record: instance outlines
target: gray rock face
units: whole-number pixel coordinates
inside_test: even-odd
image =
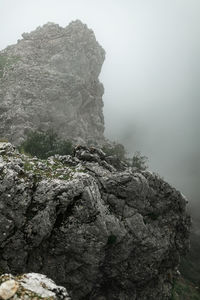
[[[185,253],[188,249],[188,242],[190,219],[186,212],[186,200],[180,193],[156,175],[145,171],[138,173],[127,167],[122,171],[118,171],[107,162],[107,157],[101,150],[76,147],[74,156],[59,156],[51,157],[46,161],[27,157],[18,153],[11,144],[1,143],[0,148],[0,266],[1,272],[16,273],[33,272],[45,274],[58,284],[66,287],[73,300],[87,299],[156,300],[170,299],[173,281],[179,261],[180,255]]]
[[[18,41],[16,45],[10,46],[0,52],[0,138],[6,138],[15,144],[19,144],[27,132],[32,129],[45,129],[52,128],[63,138],[75,139],[77,141],[83,141],[94,140],[98,142],[104,141],[104,119],[102,111],[103,104],[102,97],[104,90],[103,86],[98,79],[105,56],[105,52],[96,40],[93,31],[79,21],[71,22],[65,29],[53,23],[48,23],[42,27],[38,27],[34,32],[22,34],[23,39]]]

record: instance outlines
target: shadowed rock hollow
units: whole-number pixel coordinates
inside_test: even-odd
[[[52,128],[58,133],[60,137],[75,140],[80,142],[85,141],[94,140],[100,143],[104,140],[104,119],[102,109],[103,106],[102,97],[104,90],[103,86],[98,79],[105,56],[105,52],[96,40],[93,31],[79,21],[73,21],[65,29],[53,23],[48,23],[32,32],[22,34],[23,39],[19,40],[17,44],[8,47],[0,53],[0,137],[6,138],[15,144],[19,144],[28,131],[39,127],[44,130]]]
[[[33,272],[45,274],[54,280],[57,284],[65,286],[73,300],[95,299],[108,300],[166,300],[171,298],[171,291],[179,262],[180,254],[184,254],[188,249],[188,242],[190,219],[186,212],[186,200],[180,193],[158,176],[147,171],[137,172],[125,166],[121,171],[117,170],[109,163],[110,159],[100,149],[79,147],[75,149],[74,156],[58,156],[52,157],[45,161],[19,154],[11,144],[0,143],[0,268],[2,272],[16,273]]]

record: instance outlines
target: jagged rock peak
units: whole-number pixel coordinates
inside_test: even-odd
[[[22,33],[23,39],[19,40],[16,45],[9,46],[0,52],[0,120],[1,124],[0,133],[0,138],[7,138],[17,145],[23,139],[26,133],[32,129],[36,129],[39,127],[43,129],[53,128],[61,137],[73,139],[77,141],[85,141],[92,140],[102,143],[104,140],[104,120],[102,108],[103,104],[102,97],[104,89],[98,78],[105,58],[105,52],[96,40],[94,33],[84,24],[78,20],[70,23],[67,27],[63,28],[56,24],[52,23],[48,23],[29,33]]]
[[[93,31],[87,27],[87,25],[83,23],[79,20],[75,20],[77,21],[72,21],[69,25],[64,28],[62,27],[58,24],[51,22],[49,22],[43,25],[38,27],[33,31],[29,33],[23,33],[22,36],[25,39],[37,40],[38,39],[54,39],[61,38],[65,36],[71,35],[72,33],[77,34],[76,38],[81,37],[82,39],[82,34],[86,35],[92,39],[97,42]],[[102,51],[102,55],[105,56],[105,52],[101,46],[99,45]]]

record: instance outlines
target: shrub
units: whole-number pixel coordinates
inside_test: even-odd
[[[194,284],[187,280],[182,277],[175,279],[173,284],[172,295],[171,300],[178,300],[187,299],[194,300],[198,300],[200,299],[200,295],[199,290]]]
[[[73,148],[72,142],[67,140],[63,140],[59,139],[56,133],[51,129],[45,132],[43,131],[35,131],[28,134],[26,139],[19,147],[19,151],[22,152],[29,154],[32,156],[37,156],[38,158],[45,159],[52,155],[57,154],[63,155],[72,154]]]
[[[142,155],[141,152],[137,151],[136,151],[132,159],[132,164],[131,164],[133,168],[135,168],[141,171],[143,171],[147,169],[148,168],[147,163],[148,158],[147,157]]]
[[[139,171],[143,171],[147,169],[148,167],[147,162],[148,158],[147,157],[142,155],[140,151],[136,151],[131,159],[125,155],[127,154],[125,148],[122,144],[113,142],[115,143],[111,144],[107,144],[102,147],[102,150],[105,152],[106,156],[114,156],[118,159],[124,162],[129,166],[134,168]]]
[[[113,145],[104,145],[102,148],[102,149],[108,157],[109,156],[114,156],[114,155],[121,160],[126,160],[126,153],[125,148],[122,144],[118,143],[113,143]]]

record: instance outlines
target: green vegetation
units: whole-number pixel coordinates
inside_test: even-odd
[[[194,284],[200,287],[200,242],[199,235],[193,232],[192,232],[190,236],[190,241],[191,247],[189,253],[184,257],[181,260],[180,268],[179,268],[181,273],[184,277],[186,279],[190,281]]]
[[[11,57],[4,55],[0,55],[0,78],[3,77],[3,74],[5,67],[9,67],[13,65],[19,61],[21,59],[17,56],[13,56]]]
[[[175,280],[172,293],[172,297],[171,300],[200,300],[200,296],[199,289],[194,285],[190,282],[182,278],[178,278],[180,279]]]
[[[7,143],[9,141],[6,139],[0,138],[0,142],[3,143]]]
[[[4,76],[3,75],[3,71],[6,65],[8,57],[7,59],[7,56],[0,56],[0,77]]]
[[[47,158],[56,154],[63,155],[72,154],[73,148],[72,143],[69,141],[59,139],[56,133],[52,129],[47,131],[35,131],[28,134],[26,139],[18,148],[19,152],[27,155],[24,159],[24,168],[25,174],[20,175],[25,178],[27,173],[31,172],[35,177],[36,182],[42,178],[56,178],[64,180],[68,180],[72,178],[73,173],[77,171],[75,168],[68,166],[63,169],[63,164],[59,160],[55,158],[48,160]],[[36,156],[39,160],[34,160],[30,157]],[[79,170],[79,172],[83,172],[85,170]]]
[[[131,162],[132,167],[136,168],[138,170],[143,171],[147,169],[148,168],[147,163],[148,158],[147,157],[142,155],[141,152],[137,151],[134,154],[134,155]]]
[[[87,146],[90,147],[98,147],[98,143],[96,141],[92,140],[88,140],[87,142]]]
[[[24,171],[28,173],[30,172],[35,175],[35,179],[37,183],[41,178],[47,178],[54,179],[59,178],[57,179],[67,180],[72,179],[72,174],[77,171],[74,168],[70,167],[65,168],[65,171],[63,171],[63,164],[55,159],[50,163],[48,160],[38,160],[33,162],[31,159],[27,158],[24,162]],[[23,173],[22,177],[26,177]]]
[[[109,156],[115,156],[120,160],[124,161],[125,162],[130,166],[136,169],[136,170],[143,171],[147,169],[148,168],[147,163],[148,158],[147,157],[142,155],[141,152],[137,151],[134,154],[132,158],[127,158],[126,153],[127,155],[125,148],[122,144],[118,143],[113,143],[113,145],[104,145],[102,148],[102,149],[108,157]]]
[[[122,160],[126,160],[126,153],[125,148],[122,144],[118,143],[113,143],[112,147],[111,145],[104,145],[102,148],[102,149],[108,157],[109,156],[113,156],[115,155],[118,159]]]
[[[191,247],[189,252],[186,256],[181,258],[181,262],[179,268],[182,278],[178,279],[174,284],[173,295],[172,300],[183,300],[181,299],[188,300],[200,300],[200,243],[199,234],[195,233],[195,231],[192,231],[190,235],[190,239]],[[199,220],[193,220],[197,225],[195,226],[199,227]]]
[[[72,154],[73,149],[72,142],[67,140],[63,140],[59,139],[56,133],[51,129],[47,131],[36,131],[29,133],[26,139],[19,147],[19,151],[22,153],[30,154],[31,156],[35,156],[41,159],[46,159],[50,156],[52,156],[56,154],[63,155]]]

